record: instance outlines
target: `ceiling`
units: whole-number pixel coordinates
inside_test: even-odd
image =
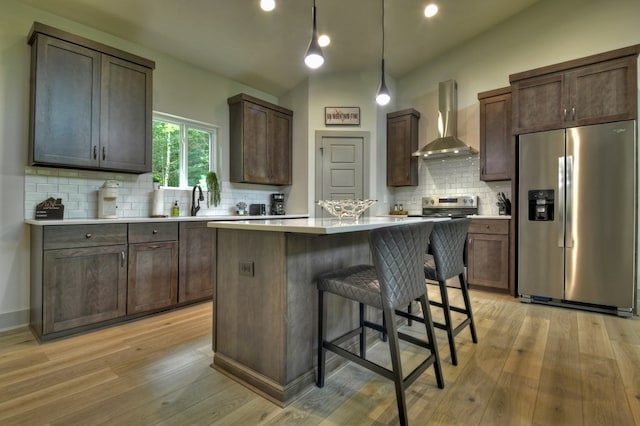
[[[276,96],[281,96],[310,75],[368,69],[380,66],[382,38],[381,25],[381,0],[316,0],[318,32],[330,35],[332,43],[324,48],[325,64],[317,70],[307,69],[302,60],[310,39],[312,0],[276,0],[276,9],[270,12],[261,11],[258,0],[22,0],[22,2],[74,21],[169,55]],[[440,7],[439,15],[430,19],[424,17],[423,11],[428,0],[386,0],[385,5],[385,66],[387,74],[397,79],[452,48],[472,38],[534,4],[539,0],[434,0]]]

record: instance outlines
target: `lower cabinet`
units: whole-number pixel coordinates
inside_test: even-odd
[[[52,333],[124,316],[126,312],[126,265],[125,261],[126,245],[71,249],[47,250],[44,254],[43,299],[43,333]]]
[[[473,219],[468,232],[467,282],[471,285],[486,287],[508,292],[510,291],[509,256],[509,219]]]
[[[127,276],[127,224],[107,224],[102,225],[52,226],[34,226],[31,230],[31,276],[30,297],[31,301],[30,318],[31,327],[38,337],[69,334],[69,330],[81,330],[92,324],[118,319],[126,315]]]
[[[129,224],[129,252],[127,298],[127,314],[133,314],[167,308],[177,303],[178,265],[178,223],[142,223],[142,224]]]
[[[31,243],[30,326],[39,339],[48,340],[106,325],[142,315],[212,298],[215,293],[216,271],[216,230],[208,228],[206,219],[201,221],[115,223],[79,225],[31,225]]]

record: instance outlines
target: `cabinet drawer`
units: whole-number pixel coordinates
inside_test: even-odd
[[[140,243],[164,241],[172,241],[178,239],[178,223],[138,223],[134,224],[129,224],[129,243]]]
[[[473,219],[471,223],[469,228],[468,233],[495,234],[503,234],[507,235],[509,232],[509,219]]]
[[[106,245],[127,244],[127,224],[101,224],[99,225],[67,225],[45,226],[43,232],[44,241],[43,246],[45,250],[50,249],[69,248],[88,247]]]

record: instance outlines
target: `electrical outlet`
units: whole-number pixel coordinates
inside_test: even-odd
[[[240,261],[239,264],[239,274],[242,276],[254,276],[254,262],[252,261]]]

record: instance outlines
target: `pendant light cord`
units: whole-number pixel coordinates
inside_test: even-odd
[[[384,0],[381,0],[382,8],[382,59],[384,62],[385,39],[385,30],[384,19],[385,15]]]

